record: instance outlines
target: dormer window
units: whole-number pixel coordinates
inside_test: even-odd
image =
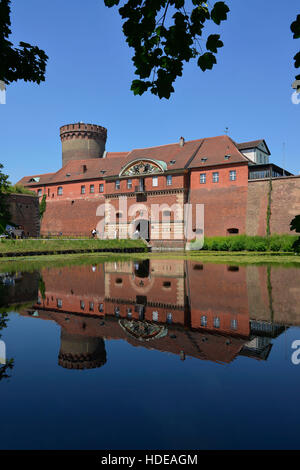
[[[207,161],[207,157],[203,157],[202,159],[201,157],[201,162],[203,162],[203,163]]]
[[[71,175],[72,174],[68,173],[67,172],[66,177],[70,177]]]
[[[170,165],[174,165],[176,162],[176,160],[172,160],[168,163],[170,163]]]
[[[224,158],[226,159],[224,160],[229,160],[231,156],[232,155],[228,154],[227,155],[226,154]]]

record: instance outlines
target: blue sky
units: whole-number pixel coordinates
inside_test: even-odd
[[[40,85],[20,81],[7,87],[7,105],[0,105],[0,159],[13,184],[25,175],[55,171],[61,167],[61,146],[58,129],[61,125],[80,121],[104,125],[108,130],[107,151],[121,151],[176,142],[182,135],[187,140],[224,134],[227,126],[232,138],[239,142],[261,138],[265,138],[272,153],[272,162],[283,166],[283,142],[285,142],[285,167],[296,174],[300,172],[299,120],[300,105],[292,104],[291,98],[294,75],[293,57],[300,47],[300,40],[293,40],[290,25],[300,12],[298,0],[281,1],[277,0],[228,0],[230,8],[229,20],[213,30],[221,34],[224,45],[218,55],[218,63],[212,71],[202,72],[195,63],[185,64],[183,76],[176,81],[175,92],[169,100],[160,100],[150,93],[136,98],[130,90],[131,80],[136,78],[131,60],[132,50],[128,47],[122,32],[122,22],[116,7],[109,9],[104,6],[103,0],[56,0],[49,1],[31,0],[12,0],[12,39],[15,44],[22,41],[37,45],[49,55],[46,81]]]

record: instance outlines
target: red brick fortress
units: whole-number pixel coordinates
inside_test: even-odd
[[[104,127],[92,124],[77,123],[61,126],[60,131],[62,146],[62,168],[55,172],[24,177],[19,183],[37,192],[38,197],[46,196],[46,211],[42,221],[41,234],[90,235],[92,228],[101,227],[102,235],[121,238],[127,237],[130,224],[140,232],[147,228],[149,242],[174,246],[184,245],[184,206],[189,202],[193,208],[198,204],[204,204],[204,231],[207,236],[240,234],[265,235],[267,228],[267,212],[271,211],[270,220],[271,233],[289,233],[289,223],[294,216],[300,213],[300,178],[269,162],[270,152],[264,140],[236,143],[227,135],[188,141],[181,137],[177,143],[122,152],[105,151],[107,131]],[[157,214],[150,210],[155,205],[163,205]],[[122,209],[122,202],[126,197],[126,208]],[[169,224],[165,223],[164,215],[169,218]]]

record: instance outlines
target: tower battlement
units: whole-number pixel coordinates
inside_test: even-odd
[[[68,161],[73,160],[96,158],[102,158],[105,148],[107,136],[107,129],[99,125],[82,123],[68,124],[60,127],[60,136],[62,144],[62,166],[64,166]]]

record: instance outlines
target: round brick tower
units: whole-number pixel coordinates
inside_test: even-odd
[[[102,158],[104,153],[107,136],[107,129],[99,125],[79,123],[70,124],[60,127],[60,136],[62,144],[62,167],[70,160],[76,160],[96,158]]]
[[[78,369],[97,368],[103,366],[106,362],[106,353],[104,340],[100,337],[89,337],[76,334],[72,334],[61,328],[61,344],[58,359],[58,364],[64,368],[73,369]]]

